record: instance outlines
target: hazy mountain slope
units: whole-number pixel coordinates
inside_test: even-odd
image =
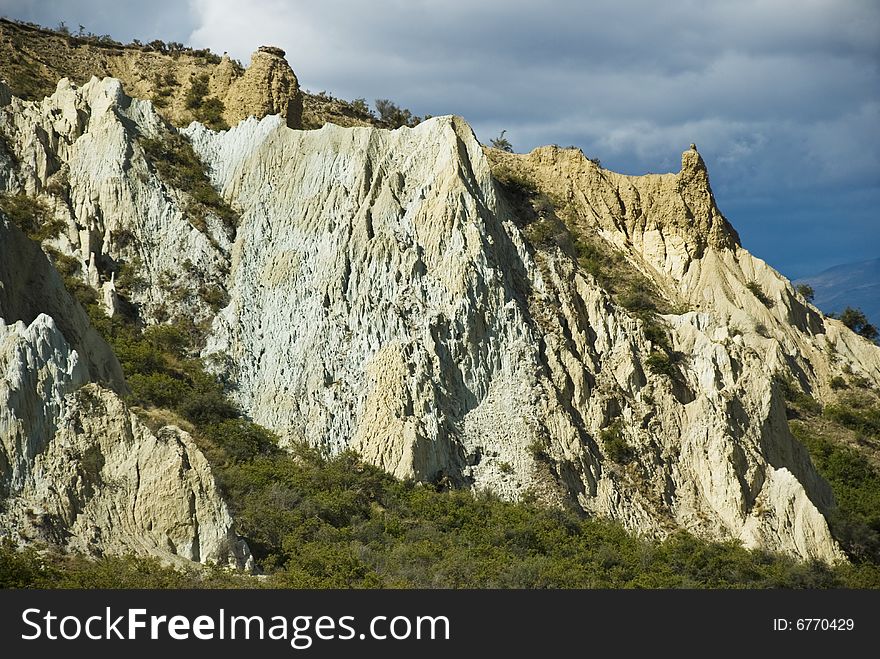
[[[817,274],[797,280],[796,284],[807,284],[813,287],[815,293],[814,304],[827,313],[839,313],[848,306],[861,309],[871,322],[877,323],[880,319],[880,258],[835,266]]]

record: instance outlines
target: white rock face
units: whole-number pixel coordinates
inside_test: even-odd
[[[18,162],[0,176],[0,191],[23,192],[40,197],[68,225],[60,237],[49,244],[80,263],[85,281],[100,290],[125,263],[131,265],[142,282],[127,293],[149,323],[179,312],[197,322],[210,313],[206,304],[195,293],[199,288],[220,283],[228,266],[229,237],[218,218],[208,215],[206,230],[199,230],[186,212],[187,196],[165,183],[147,161],[140,140],[159,137],[164,125],[150,102],[126,97],[118,79],[93,80],[79,88],[62,78],[54,94],[40,102],[28,102],[0,93],[0,127]],[[108,312],[114,309],[113,299],[107,294]]]
[[[51,317],[41,314],[27,327],[20,321],[7,326],[0,317],[0,475],[3,493],[18,492],[24,487],[36,456],[44,452],[55,433],[66,395],[87,382],[87,373],[76,352],[70,349]]]
[[[0,500],[0,534],[27,540],[47,540],[89,553],[153,555],[167,562],[199,561],[246,567],[251,561],[247,546],[232,532],[233,521],[218,491],[205,458],[186,433],[170,427],[154,434],[125,407],[116,392],[124,391],[122,371],[109,346],[91,326],[87,315],[67,292],[58,273],[40,248],[0,217]],[[13,182],[26,178],[24,166],[5,178]],[[113,284],[104,282],[105,296],[113,301]]]
[[[0,123],[21,165],[0,176],[7,189],[42,193],[60,172],[67,172],[70,203],[58,206],[70,229],[56,247],[96,266],[97,284],[106,285],[106,260],[142,260],[143,291],[134,296],[149,323],[159,319],[162,305],[203,319],[205,306],[171,297],[161,281],[185,282],[195,272],[226,289],[230,303],[215,317],[205,354],[230,381],[234,395],[250,417],[291,441],[300,439],[339,450],[350,446],[393,474],[490,489],[512,499],[532,492],[548,503],[574,502],[586,511],[620,520],[632,530],[662,537],[675,528],[828,561],[841,557],[822,513],[832,502],[830,491],[788,429],[776,375],[794,375],[821,400],[830,378],[845,368],[880,384],[880,350],[820,314],[797,296],[783,277],[745,251],[713,202],[703,161],[695,150],[685,152],[680,173],[630,178],[600,169],[573,151],[545,147],[525,156],[495,156],[530,176],[569,206],[581,230],[593,232],[647,277],[682,313],[666,315],[672,347],[684,355],[675,379],[652,373],[645,363],[653,348],[642,321],[614,304],[607,292],[560,250],[535,252],[523,237],[516,214],[493,179],[487,157],[464,120],[444,116],[394,131],[327,126],[317,131],[291,131],[279,117],[247,120],[220,134],[194,123],[185,131],[221,193],[242,216],[233,244],[219,231],[200,232],[185,219],[185,198],[162,183],[146,162],[135,135],[157,135],[159,120],[148,103],[126,98],[112,79],[76,88],[62,81],[54,96],[36,105],[0,95]],[[609,458],[608,442],[614,433],[631,447],[634,458],[625,465]],[[765,307],[748,288],[753,281],[771,301]],[[183,556],[186,539],[172,542]],[[34,140],[38,127],[51,139]]]
[[[0,320],[0,491],[4,496],[4,510],[0,517],[0,532],[22,539],[51,541],[88,554],[128,554],[156,556],[166,562],[197,561],[244,567],[251,561],[247,547],[232,531],[232,519],[218,492],[207,461],[186,433],[170,426],[154,434],[130,412],[114,392],[95,384],[85,384],[88,373],[51,318],[41,314],[27,327],[21,322],[8,326]]]
[[[675,349],[687,355],[679,383],[651,373],[643,364],[652,350],[641,325],[562,254],[532,256],[508,208],[499,199],[481,146],[461,119],[444,117],[392,132],[327,126],[316,132],[289,131],[274,118],[247,122],[219,135],[194,124],[188,131],[199,154],[211,165],[214,181],[242,212],[229,281],[231,304],[217,316],[206,354],[224,356],[240,403],[257,421],[289,437],[339,449],[350,446],[398,476],[449,480],[516,498],[531,489],[547,501],[572,499],[586,510],[615,518],[637,531],[663,536],[675,527],[828,561],[841,557],[821,513],[833,501],[827,484],[817,476],[804,449],[790,436],[773,374],[791,371],[783,353],[802,361],[817,357],[823,318],[788,294],[772,319],[773,326],[800,323],[772,340],[757,336],[753,326],[770,313],[743,298],[755,271],[769,291],[787,289],[781,277],[746,253],[715,207],[698,154],[687,155],[683,174],[633,179],[644,187],[632,193],[645,201],[638,266],[678,301],[707,298],[694,312],[668,317]],[[622,205],[613,206],[614,195],[585,186],[605,200],[583,198],[604,238],[634,261],[639,254]],[[616,418],[637,459],[623,467],[606,458],[602,435]],[[860,351],[864,372],[876,376],[877,350],[848,337],[847,349]],[[747,339],[725,332],[734,308],[750,320]],[[733,298],[710,292],[715,285],[739,291]],[[553,173],[575,184],[579,179],[557,165]],[[718,281],[724,271],[733,284]]]

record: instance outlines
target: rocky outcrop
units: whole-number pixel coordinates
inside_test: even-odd
[[[205,51],[182,50],[173,52],[161,50],[167,46],[145,46],[97,43],[0,19],[0,77],[18,96],[37,101],[51,93],[59,79],[65,78],[82,85],[93,77],[113,77],[119,79],[129,96],[156,101],[161,114],[175,125],[184,126],[200,118],[200,95],[191,93],[202,85],[207,87],[204,99],[212,98],[223,104],[222,119],[231,126],[251,115],[258,117],[281,113],[289,126],[299,128],[302,124],[302,98],[297,79],[284,57],[284,50],[263,46],[253,54],[251,67],[246,69],[226,56],[220,58]]]
[[[96,384],[87,384],[88,374],[76,351],[71,349],[51,317],[41,314],[31,323],[0,324],[0,491],[4,497],[0,523],[1,532],[26,541],[43,540],[90,554],[130,554],[155,556],[167,562],[198,561],[245,568],[250,562],[248,547],[232,532],[232,519],[216,487],[207,461],[185,432],[167,426],[154,435],[124,404],[115,393]]]
[[[224,355],[239,403],[257,420],[288,437],[338,449],[350,446],[396,475],[445,480],[515,498],[534,491],[547,501],[574,500],[585,510],[621,520],[631,529],[663,536],[675,527],[829,561],[840,556],[821,512],[832,503],[829,487],[815,473],[805,450],[790,435],[775,377],[792,369],[781,357],[796,352],[786,336],[814,346],[803,359],[819,361],[824,341],[838,331],[791,295],[789,302],[803,316],[776,338],[761,337],[755,328],[770,311],[755,299],[743,304],[755,271],[782,290],[788,284],[745,252],[714,203],[703,163],[694,149],[686,153],[681,174],[627,178],[600,170],[580,155],[576,175],[553,152],[528,156],[547,160],[546,177],[570,188],[557,193],[580,204],[581,219],[678,303],[709,295],[691,311],[664,316],[676,352],[687,355],[673,378],[652,372],[647,359],[656,348],[641,321],[619,306],[562,251],[534,253],[523,238],[514,209],[501,198],[480,145],[462,119],[443,117],[393,132],[332,127],[309,133],[287,131],[272,119],[245,123],[220,136],[195,125],[188,132],[198,152],[211,166],[215,184],[242,209],[242,222],[233,250],[229,305],[217,316],[206,354]],[[716,273],[708,283],[738,292],[723,304],[693,284],[678,292],[677,278],[694,277],[693,270]],[[750,319],[747,335],[731,330],[721,310],[735,307]],[[611,458],[610,441],[623,442],[633,454],[623,465]],[[860,344],[864,371],[873,373],[877,350]],[[780,308],[772,327],[793,322]],[[734,283],[718,282],[721,271]]]
[[[525,156],[491,151],[493,163],[528,179],[566,205],[572,222],[585,234],[598,238],[640,271],[675,307],[707,313],[706,322],[716,331],[726,331],[764,358],[767,372],[790,374],[809,392],[823,402],[834,400],[829,385],[832,378],[849,372],[880,383],[880,352],[874,344],[845,329],[839,321],[825,317],[797,293],[788,280],[740,246],[738,236],[718,209],[710,188],[707,169],[695,146],[682,153],[682,168],[678,174],[627,176],[601,169],[576,149],[542,147]]]
[[[199,561],[246,567],[250,559],[246,545],[232,532],[232,519],[216,488],[207,461],[186,433],[170,426],[152,433],[117,396],[125,390],[121,367],[109,346],[92,327],[86,313],[67,291],[63,280],[43,250],[0,215],[0,499],[0,534],[27,540],[46,540],[86,553],[153,555],[167,562]],[[200,247],[213,257],[217,246],[185,222],[177,201],[167,200],[160,185],[150,193],[150,171],[139,152],[132,185],[132,126],[156,130],[161,124],[149,105],[125,98],[117,81],[95,82],[81,91],[64,81],[55,96],[40,103],[26,103],[0,92],[0,126],[12,156],[1,168],[7,191],[38,194],[67,229],[44,246],[79,265],[83,285],[103,286],[106,303],[112,307],[115,297],[112,273],[100,272],[111,260],[145,256],[153,265],[170,258],[182,272],[184,259],[198,258]],[[175,238],[188,246],[187,252],[174,254],[171,238],[150,234],[160,215],[165,226],[184,233]],[[113,238],[119,234],[130,236],[127,255]]]
[[[59,236],[46,244],[73,259],[80,269],[78,277],[95,288],[102,288],[115,279],[114,293],[106,292],[108,308],[112,308],[116,285],[127,285],[126,298],[139,306],[146,320],[165,319],[181,313],[197,323],[214,314],[199,292],[211,289],[221,290],[228,266],[229,230],[218,216],[209,212],[201,223],[190,209],[190,193],[175,188],[160,176],[155,164],[146,157],[143,140],[162,140],[169,130],[149,102],[128,98],[117,79],[92,80],[80,88],[62,79],[53,95],[35,103],[0,94],[0,133],[4,134],[16,165],[10,164],[4,190],[40,197],[66,227]],[[127,270],[128,278],[118,277]]]
[[[270,46],[262,46],[252,56],[251,63],[242,76],[233,81],[225,95],[225,104],[228,116],[233,124],[239,119],[251,116],[258,118],[278,114],[285,118],[287,126],[300,129],[302,120],[302,100],[297,79],[284,57],[284,51]]]

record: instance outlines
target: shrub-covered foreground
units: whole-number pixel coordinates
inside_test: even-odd
[[[276,585],[299,587],[485,587],[518,588],[801,587],[880,586],[880,573],[872,567],[834,567],[801,563],[786,557],[742,549],[737,543],[707,543],[682,532],[661,543],[638,538],[612,522],[583,518],[572,512],[502,501],[488,495],[476,496],[464,491],[437,492],[432,487],[394,479],[349,452],[329,459],[313,449],[298,447],[293,455],[263,456],[220,469],[220,480],[255,555],[271,571]]]
[[[833,389],[840,392],[835,403],[823,406],[790,381],[781,383],[791,417],[789,425],[794,435],[808,450],[816,469],[830,483],[837,505],[828,516],[832,533],[850,559],[858,563],[880,566],[880,472],[876,460],[872,461],[868,458],[880,443],[880,398],[862,378],[851,376],[847,378],[837,377],[830,383]]]
[[[747,550],[734,543],[709,543],[682,532],[662,542],[640,539],[611,522],[582,518],[572,512],[504,502],[490,496],[474,496],[465,491],[437,492],[433,487],[397,480],[348,452],[329,458],[310,448],[298,447],[290,454],[266,447],[261,451],[241,451],[238,458],[215,447],[218,478],[231,503],[243,534],[269,577],[259,578],[224,574],[217,570],[184,574],[143,559],[109,558],[92,561],[77,557],[43,557],[32,549],[19,553],[8,545],[0,547],[0,587],[400,587],[599,588],[880,587],[880,572],[871,564],[830,566],[800,562],[784,556]]]

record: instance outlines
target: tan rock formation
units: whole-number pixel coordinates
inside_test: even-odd
[[[111,76],[119,79],[129,96],[156,101],[161,114],[175,125],[184,126],[201,117],[188,94],[201,76],[207,78],[208,92],[205,98],[215,98],[224,104],[222,117],[230,126],[251,115],[261,118],[269,114],[281,113],[290,127],[300,127],[302,120],[302,98],[297,79],[284,57],[284,51],[271,47],[263,47],[252,55],[251,69],[246,69],[226,56],[219,59],[195,51],[166,53],[133,46],[100,45],[75,37],[32,28],[0,19],[0,78],[19,95],[34,100],[50,95],[59,79],[66,78],[83,85],[93,76],[100,78]]]
[[[296,77],[284,58],[285,54],[283,50],[268,46],[262,46],[253,54],[250,65],[242,76],[234,80],[230,85],[224,97],[230,124],[234,124],[240,119],[250,116],[261,117],[278,114],[286,118],[286,124],[292,128],[301,128],[302,106],[302,97],[299,93],[299,86]]]

